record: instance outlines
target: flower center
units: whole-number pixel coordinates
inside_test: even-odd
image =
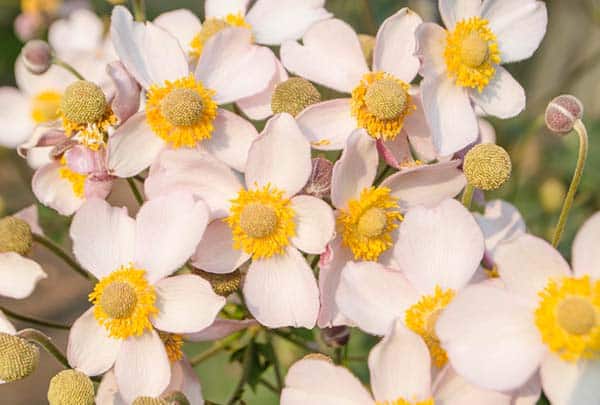
[[[48,401],[50,405],[94,405],[94,386],[89,377],[80,371],[69,369],[60,372],[51,379],[47,395]]]
[[[436,286],[434,294],[422,296],[420,300],[406,311],[405,320],[407,327],[422,337],[429,349],[433,363],[440,368],[446,364],[448,359],[445,350],[441,347],[439,339],[435,331],[435,327],[438,319],[444,308],[451,302],[455,295],[455,293],[452,289],[442,290],[440,286]]]
[[[41,123],[53,121],[59,118],[60,114],[59,110],[61,101],[61,94],[55,91],[49,90],[38,93],[35,97],[33,97],[31,105],[31,118],[37,123]]]
[[[271,108],[274,114],[286,112],[294,116],[298,114],[307,107],[320,101],[321,97],[319,92],[312,83],[305,79],[298,77],[293,77],[277,85],[273,93],[271,100]]]
[[[21,255],[26,255],[31,251],[33,240],[31,229],[28,223],[21,219],[10,216],[0,219],[0,253],[11,252],[15,252]]]
[[[364,75],[359,85],[352,91],[351,112],[357,121],[357,126],[366,129],[368,134],[376,139],[392,140],[399,134],[403,127],[406,116],[416,109],[408,92],[410,86],[406,83],[385,72],[372,72]]]
[[[156,134],[167,142],[173,148],[187,147],[192,148],[202,141],[211,137],[213,129],[213,123],[216,117],[217,105],[212,98],[215,92],[206,88],[191,75],[173,82],[168,81],[162,86],[153,85],[149,90],[147,96],[146,112],[148,124]]]
[[[580,359],[600,359],[600,281],[591,281],[588,275],[580,278],[567,277],[557,280],[550,280],[543,291],[538,292],[540,299],[535,314],[535,322],[540,332],[543,341],[550,349],[566,361],[576,361]]]
[[[447,34],[444,56],[449,77],[453,78],[458,86],[476,88],[481,92],[495,74],[495,66],[501,62],[500,54],[496,37],[489,27],[488,21],[479,17],[473,17],[459,21],[456,25],[454,31]]]
[[[93,291],[89,296],[89,300],[94,304],[94,315],[100,325],[104,326],[108,330],[110,337],[121,338],[127,338],[131,336],[140,336],[144,331],[152,328],[149,318],[159,312],[155,305],[156,297],[154,287],[147,282],[144,270],[134,268],[131,264],[119,268],[98,282]]]
[[[107,102],[104,93],[100,87],[93,83],[83,80],[79,80],[67,87],[63,96],[60,102],[60,108],[66,119],[77,124],[86,124],[93,123],[100,120],[103,116],[107,108]]]
[[[469,184],[477,188],[488,191],[498,189],[510,178],[512,170],[512,164],[509,154],[500,146],[493,144],[479,144],[468,151],[465,157],[463,165],[463,170]]]
[[[251,25],[246,22],[243,15],[238,13],[239,14],[229,14],[223,18],[209,18],[204,21],[201,29],[192,40],[190,44],[190,55],[195,58],[199,58],[207,41],[217,33],[226,28],[235,27],[239,27],[251,29]]]
[[[347,208],[339,210],[337,220],[337,227],[342,236],[342,243],[351,250],[356,260],[377,260],[382,253],[392,246],[392,231],[398,227],[398,222],[403,218],[398,210],[397,199],[391,196],[388,188],[372,187],[363,189],[358,199],[349,201]]]
[[[375,405],[434,405],[436,401],[432,398],[426,399],[428,400],[418,401],[410,401],[403,398],[399,398],[391,401],[379,401],[375,402]]]
[[[59,174],[60,178],[64,179],[70,183],[73,192],[76,197],[81,198],[85,197],[85,184],[87,177],[86,175],[79,173],[72,170],[67,166],[64,156],[60,161],[61,166],[59,169]]]
[[[164,332],[158,332],[161,339],[165,347],[169,360],[173,363],[177,362],[183,358],[183,353],[182,349],[183,345],[183,339],[181,335]]]
[[[30,343],[26,340],[16,336],[0,332],[0,381],[10,382],[18,380],[28,376],[35,371],[39,362],[39,351],[36,346]]]
[[[140,397],[138,397],[133,401],[132,405],[168,405],[168,402],[160,398],[156,398],[144,396]]]
[[[284,192],[268,185],[260,189],[252,190],[241,190],[236,199],[232,200],[230,216],[225,219],[232,230],[235,248],[243,250],[257,259],[270,257],[276,254],[281,254],[289,244],[289,239],[295,235],[295,224],[294,219],[295,213],[291,206],[290,200],[284,197]]]

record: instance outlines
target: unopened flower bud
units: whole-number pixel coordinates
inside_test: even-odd
[[[371,35],[363,34],[359,34],[358,37],[364,57],[368,65],[371,66],[373,59],[373,53],[376,42],[375,37]]]
[[[207,272],[194,268],[193,272],[210,283],[215,293],[225,297],[238,290],[241,282],[241,274],[239,270],[230,273],[220,274]]]
[[[44,20],[38,13],[21,13],[15,18],[14,23],[14,29],[17,36],[20,40],[24,42],[30,40],[35,37],[38,37],[45,25]]]
[[[310,177],[303,190],[303,193],[319,198],[329,197],[331,188],[331,184],[333,164],[331,161],[322,157],[312,158],[312,169]]]
[[[168,405],[168,402],[162,399],[144,396],[136,398],[133,402],[132,405]]]
[[[506,151],[500,146],[493,144],[479,144],[474,147],[466,154],[463,165],[463,170],[468,183],[474,187],[486,191],[498,189],[510,178],[512,167],[510,157]]]
[[[350,335],[350,329],[345,326],[335,326],[328,328],[323,328],[321,331],[321,335],[325,343],[329,346],[335,348],[339,347],[344,346],[348,343]]]
[[[36,370],[39,363],[39,350],[35,345],[20,337],[4,333],[0,333],[0,380],[7,382],[17,381],[30,375]]]
[[[56,375],[51,379],[47,395],[47,398],[50,405],[94,405],[94,387],[92,382],[88,376],[81,372],[76,370],[64,370]]]
[[[321,99],[321,95],[314,85],[307,80],[299,77],[293,77],[277,85],[273,93],[271,100],[271,108],[274,114],[287,112],[294,117],[307,107],[313,104],[318,103]]]
[[[546,125],[550,131],[562,134],[568,133],[572,130],[574,125],[577,120],[582,118],[583,114],[583,105],[577,98],[571,95],[562,95],[553,99],[548,105],[545,114],[545,119]]]
[[[538,191],[538,194],[542,208],[549,213],[557,212],[561,208],[566,195],[566,187],[561,181],[555,178],[549,178],[543,182]]]
[[[40,40],[31,40],[26,43],[22,50],[23,61],[26,68],[33,74],[40,75],[48,71],[52,64],[52,52],[50,47],[47,42]]]
[[[30,252],[33,242],[33,238],[30,226],[26,221],[16,217],[9,216],[0,219],[0,253],[15,252],[21,255],[24,255]]]

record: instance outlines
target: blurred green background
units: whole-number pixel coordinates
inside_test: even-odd
[[[560,137],[550,134],[541,123],[546,103],[557,94],[570,93],[580,98],[585,106],[585,119],[590,137],[590,152],[582,183],[560,249],[568,257],[575,232],[585,219],[600,209],[600,119],[600,32],[600,0],[546,1],[549,11],[549,28],[541,47],[532,59],[508,67],[528,92],[527,110],[515,119],[503,121],[492,119],[499,143],[509,151],[513,160],[513,176],[510,182],[489,198],[503,198],[516,205],[525,217],[530,232],[549,239],[558,216],[563,194],[568,186],[577,157],[578,141],[575,135]],[[0,300],[0,305],[23,313],[64,322],[72,322],[87,306],[86,296],[91,286],[62,267],[62,263],[37,247],[32,254],[43,264],[49,276],[29,299],[21,301]],[[370,17],[379,25],[384,19],[400,8],[409,5],[427,21],[438,20],[436,0],[399,1],[395,0],[328,0],[326,7],[338,17],[350,23],[360,33],[375,34]],[[35,202],[30,187],[32,171],[14,151],[0,148],[0,215],[7,215]],[[55,361],[43,353],[41,367],[32,377],[13,384],[0,385],[0,404],[44,404],[48,379],[60,369]],[[202,363],[198,368],[206,399],[223,403],[236,385],[240,370],[238,365],[227,362],[228,355],[222,353]],[[20,12],[20,2],[16,0],[0,0],[0,86],[14,86],[13,65],[22,45],[13,32],[13,21]],[[39,207],[44,230],[54,239],[68,248],[69,244],[67,233],[69,221],[49,209]],[[350,365],[365,381],[367,377],[364,357],[375,340],[354,332],[349,350]],[[161,12],[182,7],[189,8],[203,18],[203,2],[196,0],[152,0],[147,3],[149,19]],[[284,367],[306,352],[276,337],[275,344]],[[277,404],[277,397],[262,386],[254,393],[248,389],[243,398],[249,404]],[[109,200],[114,204],[136,206],[125,184],[118,184]],[[99,13],[107,16],[111,7],[106,1],[95,0],[88,4]],[[66,348],[66,333],[46,330],[62,348]],[[190,355],[203,351],[209,344],[187,348]],[[273,381],[272,369],[266,373],[267,380]],[[17,322],[17,327],[27,326]]]

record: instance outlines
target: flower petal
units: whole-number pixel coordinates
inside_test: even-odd
[[[233,248],[233,237],[230,226],[221,219],[217,219],[210,223],[207,228],[191,259],[193,265],[198,268],[211,273],[223,274],[233,272],[250,258],[250,255],[239,249]]]
[[[102,20],[93,12],[84,8],[73,10],[66,18],[58,20],[52,23],[48,30],[48,42],[55,52],[59,55],[78,52],[88,52],[96,49],[102,41],[102,37],[104,32],[104,26]]]
[[[33,204],[16,212],[13,216],[27,222],[33,234],[43,235],[44,233],[42,229],[39,224],[38,208],[37,204]]]
[[[319,292],[313,272],[304,258],[295,248],[289,247],[283,255],[276,255],[267,259],[253,260],[248,270],[243,288],[243,292],[249,309],[253,316],[262,324],[270,328],[275,328],[287,326],[311,328],[315,325],[319,309]]]
[[[197,16],[193,14],[190,10],[184,9],[178,9],[160,14],[154,21],[155,25],[165,30],[175,37],[178,40],[181,47],[186,52],[190,50],[190,44],[195,36],[199,33],[202,27],[200,21]]]
[[[447,31],[435,23],[425,22],[418,27],[416,31],[417,47],[416,54],[420,56],[422,60],[422,65],[420,69],[421,75],[425,77],[435,77],[442,74],[446,71],[446,66],[444,56],[444,51],[446,44]]]
[[[109,370],[108,372],[104,374],[100,383],[98,387],[96,395],[95,400],[97,404],[108,405],[127,405],[126,403],[119,393],[115,375],[113,370]]]
[[[34,123],[31,118],[30,105],[30,100],[22,93],[18,89],[10,87],[0,87],[0,128],[2,131],[0,138],[0,145],[9,148],[15,148],[26,141],[31,135],[34,127]]]
[[[475,218],[482,230],[485,238],[486,250],[493,254],[498,244],[503,241],[512,239],[520,235],[526,231],[526,225],[518,209],[511,204],[501,200],[494,200],[486,203],[484,215],[474,213]]]
[[[579,230],[573,243],[572,252],[572,262],[574,273],[578,276],[588,274],[596,279],[600,279],[600,251],[597,247],[597,243],[600,239],[600,213],[596,213],[585,222]]]
[[[219,0],[205,0],[205,16],[208,18],[214,17],[219,18],[225,17],[229,14],[241,14],[242,16],[246,14],[247,7],[250,0],[229,0],[225,1]]]
[[[139,85],[126,69],[124,65],[119,61],[114,61],[106,66],[106,73],[110,78],[115,89],[115,93],[111,103],[111,108],[120,122],[123,123],[136,113],[138,112],[140,104],[140,97],[141,89]]]
[[[476,90],[471,90],[471,96],[477,105],[483,109],[486,114],[492,115],[501,118],[510,118],[515,116],[525,109],[526,98],[524,89],[512,76],[507,70],[497,65],[495,74],[490,82],[481,93]]]
[[[218,340],[226,337],[234,333],[245,329],[251,326],[259,325],[257,321],[253,319],[237,320],[216,318],[210,326],[199,332],[190,334],[186,334],[185,339],[191,341],[198,342]]]
[[[271,101],[272,95],[277,85],[285,81],[289,78],[287,72],[279,60],[275,57],[276,71],[266,89],[254,95],[238,100],[237,104],[245,116],[253,120],[263,120],[274,114],[271,108]]]
[[[0,253],[0,296],[8,297],[18,299],[22,299],[28,297],[33,291],[39,281],[47,278],[47,274],[44,272],[39,264],[32,260],[24,257],[14,252],[8,252],[4,253]]]
[[[172,381],[165,391],[169,393],[170,389],[176,390],[173,384],[174,376],[176,374],[180,375],[177,386],[177,390],[184,394],[190,404],[204,404],[201,385],[198,376],[188,360],[184,359],[172,365]]]
[[[293,196],[303,188],[311,174],[312,166],[310,146],[292,116],[286,113],[276,115],[269,120],[260,136],[253,143],[249,152],[245,176],[247,188],[263,187],[269,184],[285,192],[286,197]]]
[[[600,378],[600,362],[593,360],[588,361],[582,360],[572,363],[564,361],[554,354],[550,353],[544,359],[541,368],[541,375],[544,392],[552,404],[577,405],[592,405],[597,403],[600,396],[600,388],[597,383]]]
[[[481,11],[481,0],[439,0],[439,8],[440,14],[445,25],[450,30],[452,30],[457,22],[466,18],[479,16]]]
[[[163,85],[165,81],[174,81],[186,77],[190,73],[186,56],[177,39],[165,30],[153,24],[148,22],[145,27],[142,47],[147,68],[153,83]]]
[[[290,71],[302,77],[344,93],[350,93],[359,83],[362,77],[368,70],[357,35],[351,26],[339,19],[328,19],[314,24],[303,37],[303,46],[294,41],[287,41],[282,44],[280,51],[280,55],[283,65]]]
[[[58,211],[62,215],[69,216],[79,209],[85,200],[74,194],[73,188],[71,183],[60,175],[60,163],[52,163],[42,167],[36,171],[32,179],[32,190],[37,199],[43,204]]]
[[[336,150],[343,149],[349,136],[357,127],[356,119],[351,114],[350,99],[335,99],[322,102],[309,106],[296,117],[298,124],[314,148],[320,150]]]
[[[291,201],[291,206],[295,213],[294,220],[296,224],[296,234],[291,240],[294,245],[303,252],[311,254],[319,254],[323,253],[327,245],[333,236],[335,228],[335,219],[332,211],[329,205],[324,201],[314,197],[303,195],[295,196]]]

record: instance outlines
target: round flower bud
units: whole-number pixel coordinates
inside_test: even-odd
[[[371,66],[373,58],[373,53],[376,41],[374,36],[369,35],[365,34],[359,34],[358,37],[363,54],[366,61],[369,66]]]
[[[230,273],[220,274],[206,272],[199,269],[193,269],[194,273],[206,280],[210,283],[215,293],[225,297],[238,290],[240,286],[242,276],[239,270]]]
[[[333,163],[327,159],[322,157],[317,157],[312,159],[312,169],[310,177],[303,190],[303,193],[319,198],[329,197],[331,186]]]
[[[583,105],[577,98],[571,95],[562,95],[553,99],[548,105],[545,114],[545,121],[546,125],[550,131],[562,134],[568,133],[572,130],[574,125],[577,120],[582,118],[583,114]]]
[[[33,242],[33,238],[30,226],[25,220],[10,216],[0,219],[0,253],[11,252],[15,252],[21,255],[25,255],[30,252]]]
[[[346,345],[348,343],[350,335],[350,329],[345,326],[334,326],[336,327],[325,328],[321,329],[321,335],[324,341],[327,345],[331,347],[336,348]]]
[[[162,399],[144,396],[136,398],[133,402],[132,405],[168,405],[168,402]]]
[[[52,64],[52,52],[48,43],[41,40],[31,40],[26,43],[22,50],[23,62],[26,68],[32,73],[38,75],[42,74],[49,70]]]
[[[561,181],[555,178],[549,178],[543,182],[538,191],[538,194],[542,208],[549,213],[557,212],[561,208],[566,195],[566,187]]]
[[[463,170],[469,184],[479,189],[487,191],[497,189],[503,185],[510,177],[512,168],[510,157],[506,151],[500,146],[493,144],[479,144],[474,147],[466,154],[463,165]]]
[[[17,381],[30,375],[36,370],[39,363],[39,350],[35,345],[20,337],[4,333],[0,333],[0,380],[7,382]]]
[[[92,382],[88,376],[81,372],[76,370],[64,370],[56,375],[51,379],[47,395],[47,398],[50,405],[94,405],[94,387]]]
[[[271,108],[274,114],[286,112],[290,114],[294,117],[307,107],[320,101],[321,97],[319,92],[312,83],[305,79],[298,77],[293,77],[277,85],[273,93],[271,100]]]

